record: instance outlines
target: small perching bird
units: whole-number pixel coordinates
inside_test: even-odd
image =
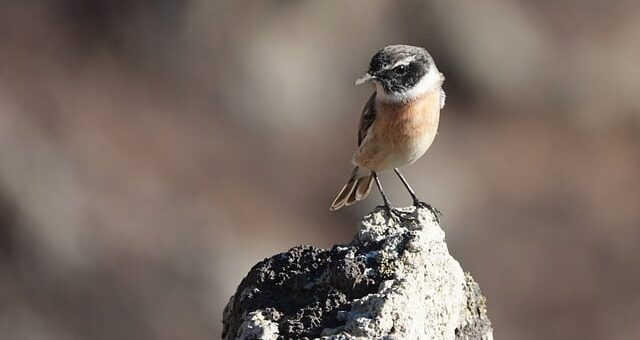
[[[371,82],[375,84],[375,91],[368,100],[361,115],[358,134],[358,147],[353,158],[354,168],[350,178],[331,204],[330,210],[337,210],[344,206],[348,206],[367,197],[375,180],[384,202],[384,206],[390,216],[403,217],[392,208],[379,180],[378,173],[393,169],[411,195],[415,206],[427,206],[437,218],[439,212],[428,204],[420,201],[401,173],[398,168],[414,162],[428,150],[436,135],[439,122],[440,111],[445,102],[445,94],[441,87],[445,77],[439,72],[432,58],[424,48],[405,45],[391,45],[380,50],[373,56],[367,73],[356,81],[356,85]]]

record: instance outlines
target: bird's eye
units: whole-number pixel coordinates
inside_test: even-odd
[[[406,68],[407,69],[405,65],[399,65],[393,69],[396,74],[403,74],[406,72]]]

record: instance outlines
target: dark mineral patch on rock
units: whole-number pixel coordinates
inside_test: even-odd
[[[377,263],[371,255],[375,250],[375,244],[369,244],[365,247],[357,247],[353,245],[335,246],[329,251],[309,246],[299,246],[267,259],[255,265],[239,286],[236,293],[225,310],[225,317],[222,338],[234,338],[245,316],[250,312],[263,309],[269,310],[269,318],[279,322],[279,335],[285,338],[319,337],[323,329],[336,327],[340,324],[337,312],[349,310],[351,301],[376,291],[382,278],[377,275]]]

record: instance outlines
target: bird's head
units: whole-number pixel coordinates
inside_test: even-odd
[[[444,79],[442,75],[438,70],[432,58],[425,48],[406,45],[390,45],[378,51],[372,58],[367,73],[356,81],[356,86],[370,81],[375,83],[378,94],[381,98],[390,101],[406,101],[417,97],[431,90],[439,89]]]

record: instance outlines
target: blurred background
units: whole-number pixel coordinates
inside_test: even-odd
[[[381,202],[377,193],[359,205],[330,214],[327,207],[348,176],[360,112],[372,89],[352,84],[366,69],[371,55],[385,45],[402,43],[427,46],[446,78],[447,105],[442,114],[440,132],[429,154],[404,172],[421,196],[442,210],[451,252],[483,287],[497,339],[631,339],[640,336],[640,265],[640,26],[640,4],[636,1],[554,1],[494,0],[478,2],[430,1],[299,1],[3,0],[0,4],[0,339],[219,339],[223,308],[239,282],[254,263],[298,244],[326,247],[349,241],[359,218]],[[398,180],[390,173],[381,177],[397,206],[411,202]]]

